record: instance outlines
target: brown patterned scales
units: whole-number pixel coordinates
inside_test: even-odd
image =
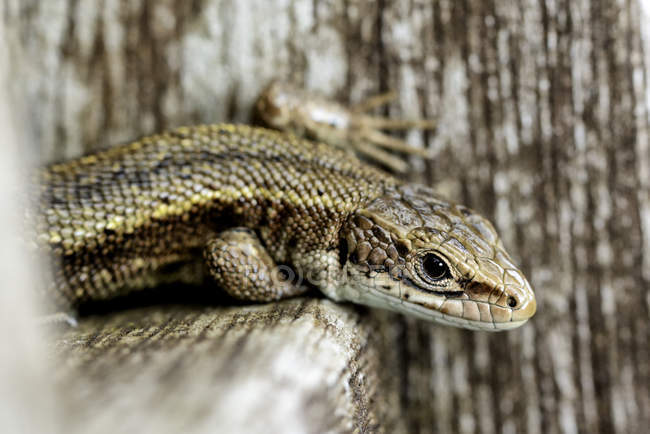
[[[188,270],[206,269],[220,287],[236,298],[254,301],[276,300],[303,292],[308,285],[315,286],[331,298],[384,308],[451,325],[475,329],[498,330],[519,326],[535,313],[535,297],[527,281],[510,259],[490,222],[468,209],[440,199],[428,188],[405,183],[325,143],[303,140],[291,134],[247,126],[222,124],[184,127],[61,164],[49,166],[39,173],[38,243],[52,261],[54,277],[47,290],[61,310],[91,300],[108,299],[122,293],[168,281],[201,281],[206,274]]]

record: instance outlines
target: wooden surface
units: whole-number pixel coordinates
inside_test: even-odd
[[[66,394],[63,410],[69,425],[65,428],[80,432],[110,432],[117,426],[121,432],[216,432],[284,432],[307,433],[338,432],[394,432],[403,430],[403,421],[398,419],[398,388],[386,386],[378,376],[387,369],[382,365],[381,344],[373,335],[378,322],[347,307],[311,298],[247,307],[228,307],[191,308],[176,305],[129,310],[115,315],[90,317],[78,327],[53,339],[52,351],[65,361],[65,368],[57,371],[56,383]]]
[[[305,311],[296,331],[285,317],[295,304],[254,308],[279,315],[268,328],[263,321],[243,319],[227,332],[204,324],[224,321],[218,309],[150,308],[87,319],[79,329],[52,340],[62,363],[59,375],[70,426],[81,427],[85,421],[105,430],[155,414],[175,428],[180,421],[199,431],[212,422],[228,428],[243,418],[223,397],[235,393],[253,424],[276,423],[274,408],[287,401],[286,427],[330,428],[334,431],[493,432],[644,432],[650,422],[650,114],[650,17],[639,0],[439,1],[128,1],[4,1],[2,14],[9,62],[4,63],[28,148],[42,162],[59,160],[179,124],[230,120],[247,122],[254,98],[271,78],[285,78],[349,102],[391,88],[400,94],[385,114],[439,119],[436,133],[408,133],[409,142],[433,148],[436,157],[430,162],[413,161],[418,169],[412,177],[489,216],[536,289],[539,311],[529,325],[512,332],[491,335],[439,327],[396,316],[313,302],[306,304],[342,327],[332,331]],[[312,371],[326,387],[321,391],[297,372],[282,371],[286,384],[268,375],[254,354],[268,355],[282,369],[282,347],[303,366],[301,341],[312,342],[308,357],[319,357]],[[158,403],[159,379],[166,368],[168,389],[189,397],[177,408],[169,397]],[[146,338],[161,322],[167,324],[169,340],[149,342]],[[242,390],[235,386],[251,365],[256,373]],[[355,389],[345,382],[356,375],[368,382]],[[120,396],[128,396],[129,411],[125,418]],[[243,349],[237,354],[237,339],[248,333]],[[273,405],[257,408],[261,394]],[[357,336],[336,340],[341,329]],[[91,342],[94,335],[107,337],[105,341]],[[236,354],[231,360],[217,348]],[[211,338],[197,339],[204,330]]]

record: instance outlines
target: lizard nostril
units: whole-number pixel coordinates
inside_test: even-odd
[[[507,303],[509,307],[513,308],[517,306],[517,301],[514,297],[510,296],[507,299]]]

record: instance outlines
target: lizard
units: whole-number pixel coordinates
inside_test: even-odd
[[[495,331],[515,328],[525,323],[536,311],[535,294],[526,278],[507,253],[493,225],[477,212],[438,196],[430,187],[403,181],[380,168],[364,162],[339,147],[348,143],[370,156],[377,155],[378,145],[411,153],[409,146],[378,131],[385,128],[431,127],[424,121],[397,121],[367,115],[280,85],[271,85],[257,104],[263,118],[281,131],[246,125],[216,124],[181,127],[40,169],[36,177],[35,245],[48,257],[52,273],[43,290],[59,310],[68,310],[90,300],[103,300],[165,282],[199,283],[207,280],[236,299],[254,302],[269,302],[299,295],[314,286],[332,300],[381,308],[447,325],[469,329]],[[386,101],[384,97],[366,104],[364,110]],[[389,166],[397,160],[379,157]]]

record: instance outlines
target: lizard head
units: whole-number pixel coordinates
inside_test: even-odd
[[[346,283],[339,288],[338,296],[357,303],[383,308],[458,327],[485,330],[499,330],[515,328],[526,322],[536,311],[535,296],[527,280],[508,256],[493,226],[484,218],[465,207],[438,199],[430,189],[416,185],[406,185],[389,192],[373,201],[350,216],[342,231],[342,254],[345,258]]]

